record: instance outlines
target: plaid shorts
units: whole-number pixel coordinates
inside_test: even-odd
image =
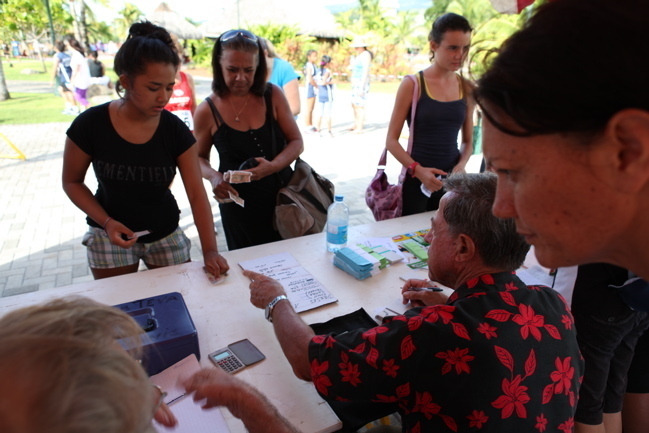
[[[147,265],[162,266],[169,266],[188,262],[190,258],[191,241],[186,236],[180,227],[166,237],[151,243],[135,243],[129,250],[113,245],[110,241],[106,232],[100,228],[90,227],[88,232],[84,236],[82,242],[87,248],[87,254],[90,267],[94,269],[106,269],[127,266],[138,263],[141,258]]]

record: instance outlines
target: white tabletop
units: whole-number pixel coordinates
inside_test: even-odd
[[[296,378],[277,341],[272,326],[264,318],[264,312],[252,306],[249,300],[248,280],[242,275],[238,262],[287,251],[337,298],[338,302],[299,314],[308,323],[318,323],[363,308],[371,315],[376,308],[400,303],[400,276],[414,273],[403,263],[389,266],[373,277],[360,281],[332,265],[332,253],[327,252],[324,233],[314,235],[222,253],[232,267],[226,280],[212,287],[202,270],[202,262],[196,262],[36,292],[0,298],[0,316],[14,309],[43,302],[58,297],[75,294],[86,296],[103,303],[114,305],[171,292],[180,292],[184,298],[198,332],[202,367],[212,366],[206,355],[235,341],[247,338],[265,354],[267,359],[236,374],[262,391],[287,419],[303,432],[330,432],[340,428],[341,424],[335,414],[318,394],[312,384]],[[428,228],[432,212],[382,222],[350,227],[349,242],[353,243],[369,237],[386,237]],[[228,426],[233,433],[246,431],[242,423],[224,410]],[[418,271],[422,278],[426,278],[426,271]]]

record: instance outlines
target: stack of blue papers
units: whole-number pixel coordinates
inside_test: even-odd
[[[372,276],[374,270],[374,266],[371,262],[364,258],[356,252],[349,248],[345,247],[335,252],[333,263],[337,267],[348,273],[358,279],[362,280]]]

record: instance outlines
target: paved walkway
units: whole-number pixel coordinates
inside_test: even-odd
[[[0,125],[0,132],[24,152],[28,160],[0,159],[0,245],[0,296],[8,296],[63,286],[93,279],[87,264],[85,248],[79,243],[87,228],[84,214],[73,205],[62,190],[60,181],[65,133],[69,122],[27,125]],[[364,201],[364,191],[376,170],[376,163],[384,145],[387,125],[393,104],[393,95],[370,93],[367,114],[367,131],[363,134],[353,134],[346,131],[351,125],[352,113],[347,92],[339,92],[334,103],[334,138],[304,134],[305,150],[302,156],[319,173],[330,179],[335,185],[337,194],[343,194],[350,209],[350,225],[366,224],[374,220]],[[181,209],[181,226],[192,241],[192,260],[202,260],[197,234],[181,179],[177,177],[171,188]],[[221,251],[227,251],[218,207],[212,198],[212,209],[218,234],[218,244]],[[44,87],[28,82],[8,82],[9,92],[43,91]],[[197,80],[197,94],[200,99],[210,93],[209,81]],[[391,180],[395,181],[400,168],[395,160],[389,160],[387,171]],[[97,187],[93,172],[89,170],[86,182],[93,191]],[[0,155],[12,152],[0,136]],[[298,118],[298,124],[303,125],[303,121]]]

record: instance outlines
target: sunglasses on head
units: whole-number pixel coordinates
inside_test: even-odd
[[[254,43],[258,43],[258,38],[252,33],[246,30],[231,30],[223,33],[219,38],[220,42],[226,42],[240,36],[243,38],[248,40]]]

